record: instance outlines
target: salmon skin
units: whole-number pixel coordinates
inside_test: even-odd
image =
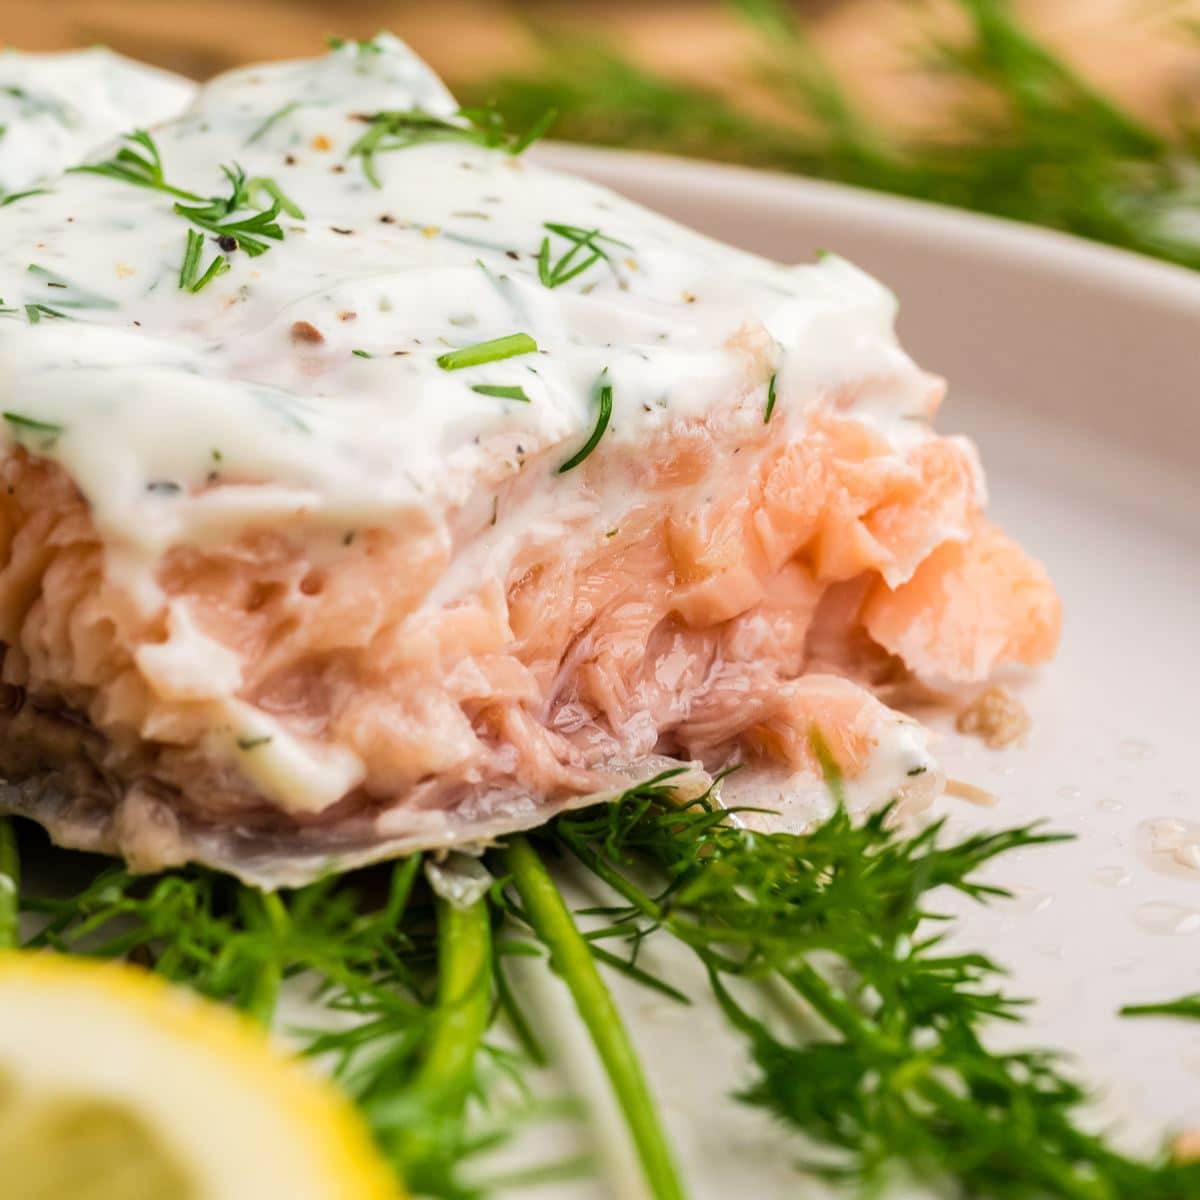
[[[4,645],[0,808],[34,817],[61,843],[120,855],[140,870],[199,860],[271,887],[419,849],[480,844],[678,767],[685,796],[737,763],[737,798],[780,811],[769,825],[800,828],[823,802],[814,729],[846,776],[855,804],[929,803],[942,783],[924,728],[880,699],[921,683],[984,680],[1000,663],[1041,663],[1055,651],[1060,604],[1045,571],[984,516],[985,488],[974,446],[931,428],[944,389],[896,344],[892,293],[839,257],[785,267],[710,240],[590,183],[533,166],[495,126],[459,109],[434,75],[397,40],[384,36],[312,60],[251,68],[213,79],[180,117],[92,152],[88,166],[0,209],[0,412],[0,641]]]

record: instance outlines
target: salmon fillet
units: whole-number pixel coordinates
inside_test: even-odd
[[[120,854],[141,870],[197,859],[271,886],[411,850],[477,843],[620,791],[675,764],[696,791],[729,765],[745,762],[739,794],[797,814],[794,797],[820,789],[813,730],[871,801],[931,798],[940,778],[922,729],[874,694],[901,679],[983,680],[999,663],[1039,663],[1054,653],[1061,613],[1045,571],[984,517],[985,491],[974,447],[930,428],[944,389],[895,344],[892,295],[839,258],[787,269],[710,241],[592,185],[528,165],[480,114],[460,114],[438,81],[399,42],[383,37],[315,60],[239,71],[206,85],[192,109],[133,146],[177,190],[217,195],[225,163],[252,181],[227,213],[196,231],[177,196],[107,171],[76,173],[1,212],[0,293],[19,302],[0,325],[5,451],[0,463],[0,634],[6,702],[0,720],[0,807],[36,818],[62,843]],[[251,254],[253,230],[221,233],[273,204],[279,235]],[[225,266],[194,290],[197,271],[219,258]]]

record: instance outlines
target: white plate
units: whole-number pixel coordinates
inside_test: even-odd
[[[918,361],[950,378],[950,397],[939,424],[944,431],[966,431],[981,443],[995,515],[1049,566],[1066,604],[1065,640],[1054,665],[1015,684],[1036,722],[1025,746],[997,753],[948,732],[941,751],[953,774],[997,793],[997,806],[984,810],[946,799],[955,832],[1045,820],[1078,836],[1071,844],[1016,853],[999,861],[991,876],[1019,890],[1019,899],[987,909],[963,905],[958,937],[1013,968],[1012,990],[1037,998],[1028,1023],[1005,1036],[1068,1051],[1103,1097],[1099,1110],[1132,1148],[1149,1149],[1170,1129],[1200,1124],[1200,1029],[1163,1019],[1119,1020],[1118,1006],[1200,990],[1200,870],[1162,868],[1140,848],[1149,821],[1200,819],[1200,785],[1195,768],[1200,720],[1200,277],[1055,234],[823,184],[649,156],[550,145],[538,157],[601,182],[718,237],[784,261],[808,261],[819,247],[837,250],[882,278],[901,296],[901,334]],[[684,1010],[619,981],[617,988],[697,1197],[795,1197],[801,1184],[787,1166],[796,1144],[728,1096],[747,1077],[736,1042],[713,1011]],[[572,1053],[574,1083],[598,1098],[597,1130],[620,1158],[620,1137],[568,1008],[551,1003]],[[617,1169],[606,1184],[549,1189],[556,1197],[639,1196],[635,1175]],[[535,978],[554,1001],[558,984]]]

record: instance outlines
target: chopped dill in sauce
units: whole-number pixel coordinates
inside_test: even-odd
[[[589,229],[557,223],[546,222],[543,226],[550,233],[569,242],[571,247],[552,262],[550,236],[545,236],[541,243],[538,258],[538,276],[543,285],[553,290],[582,274],[600,260],[612,266],[609,254],[599,243],[603,242],[629,250],[634,249],[629,244],[601,233],[599,229]]]
[[[560,466],[557,473],[561,474],[569,471],[580,465],[595,450],[608,426],[612,411],[613,387],[606,381],[607,369],[601,374],[598,386],[599,409],[596,423],[589,437],[580,450]]]
[[[763,423],[766,424],[771,420],[776,403],[776,393],[777,373],[773,373],[769,379],[767,401],[764,414]]]
[[[348,156],[361,158],[364,175],[375,188],[383,187],[375,163],[375,155],[435,142],[462,141],[492,149],[501,149],[513,156],[519,155],[546,132],[558,114],[550,109],[521,136],[508,131],[502,115],[493,107],[462,108],[451,118],[436,115],[415,107],[405,110],[385,110],[358,117],[370,127],[349,147]]]
[[[517,385],[513,386],[480,384],[471,386],[472,391],[485,396],[512,400],[530,404],[530,399],[521,386]]]

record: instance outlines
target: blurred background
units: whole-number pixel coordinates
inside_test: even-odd
[[[1200,0],[681,0],[189,0],[2,0],[0,40],[25,50],[48,50],[98,43],[199,79],[243,62],[320,53],[327,35],[366,38],[385,27],[404,38],[442,73],[465,103],[495,102],[517,128],[531,124],[550,106],[559,111],[552,137],[735,161],[827,178],[1042,223],[1200,269]]]

